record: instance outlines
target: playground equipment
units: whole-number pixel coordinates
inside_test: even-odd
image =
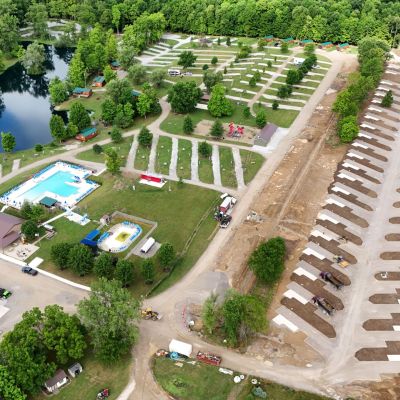
[[[332,316],[335,310],[333,306],[325,299],[319,296],[314,296],[312,299],[313,303],[317,305],[322,311],[330,316]]]
[[[339,290],[340,289],[343,287],[343,283],[337,278],[329,272],[322,272],[321,271],[320,276],[323,280],[331,283],[335,288]]]
[[[230,122],[229,127],[228,137],[234,137],[239,138],[243,136],[244,132],[244,127],[240,127],[238,124],[235,128],[235,126],[233,122]]]

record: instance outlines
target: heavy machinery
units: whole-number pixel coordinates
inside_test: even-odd
[[[0,289],[0,299],[5,299],[9,298],[12,294],[13,293],[5,289],[1,288]]]
[[[146,320],[150,320],[156,321],[161,319],[161,315],[157,312],[152,310],[151,306],[147,308],[142,310],[141,313],[142,318]]]
[[[321,271],[320,276],[324,281],[330,282],[337,290],[339,290],[343,287],[343,283],[337,278],[329,272],[322,272]]]
[[[330,316],[332,316],[335,310],[333,306],[325,299],[319,296],[314,296],[312,299],[313,303],[317,305],[322,311]]]
[[[199,351],[196,357],[198,360],[207,364],[218,366],[220,365],[222,360],[221,357],[207,352],[203,352]]]

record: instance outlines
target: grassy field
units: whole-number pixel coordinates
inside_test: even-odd
[[[182,367],[176,366],[174,362],[166,358],[155,358],[154,363],[153,370],[156,380],[165,391],[176,398],[182,400],[202,400],[206,399],[213,400],[226,400],[229,394],[235,385],[231,376],[220,373],[216,367],[198,363],[195,365],[184,363]]]
[[[55,108],[58,110],[69,110],[73,102],[78,102],[83,104],[86,109],[94,112],[93,117],[98,120],[101,116],[101,105],[105,99],[106,92],[93,92],[92,96],[88,98],[72,98],[62,103]]]
[[[178,146],[178,152],[177,173],[178,177],[185,179],[191,179],[191,164],[192,148],[192,144],[190,140],[179,139]]]
[[[95,360],[93,356],[88,356],[82,360],[83,372],[76,378],[71,380],[70,384],[60,390],[59,394],[50,396],[57,400],[65,400],[80,399],[95,400],[98,392],[106,387],[111,391],[108,400],[115,400],[127,384],[129,379],[130,359],[125,357],[116,363],[105,365]],[[34,400],[44,400],[49,398],[43,394],[34,397]]]
[[[161,173],[165,175],[169,175],[169,168],[171,159],[172,143],[172,138],[164,136],[160,136],[158,141],[157,150],[156,163],[155,168],[156,172]]]
[[[240,152],[241,159],[245,184],[248,184],[252,180],[259,170],[266,159],[261,155],[257,153],[250,151],[241,149]]]
[[[273,123],[281,127],[285,128],[289,128],[299,113],[299,111],[293,110],[281,110],[283,109],[274,110],[270,107],[261,106],[266,112],[267,122]],[[253,108],[256,113],[260,110],[260,106],[256,103]]]
[[[127,159],[128,154],[130,150],[132,143],[133,138],[126,138],[120,143],[116,144],[112,143],[102,146],[103,152],[100,154],[95,153],[92,149],[87,150],[77,154],[77,158],[81,160],[88,161],[103,163],[105,162],[105,150],[109,148],[114,148],[117,152],[120,158],[121,162],[121,166],[125,166]]]
[[[134,162],[134,168],[140,170],[146,171],[148,167],[149,159],[151,148],[149,147],[144,147],[139,145],[137,149],[137,150]]]
[[[207,183],[213,184],[214,183],[214,179],[211,159],[208,158],[204,158],[199,155],[199,163],[198,172],[200,181]]]
[[[235,167],[232,151],[230,147],[219,146],[220,169],[221,177],[221,181],[223,186],[235,188],[237,187],[237,182],[236,178]]]

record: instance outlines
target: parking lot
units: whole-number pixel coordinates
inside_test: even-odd
[[[12,292],[12,296],[5,300],[0,300],[0,333],[2,334],[12,329],[15,324],[21,320],[23,313],[35,307],[43,308],[48,305],[54,304],[58,304],[63,307],[66,312],[73,312],[75,309],[75,305],[88,293],[86,292],[40,274],[33,276],[22,273],[19,266],[0,260],[0,287],[4,288]]]

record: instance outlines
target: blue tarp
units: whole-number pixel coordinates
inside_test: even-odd
[[[90,240],[86,238],[85,238],[81,240],[80,243],[91,247],[96,247],[97,245],[97,241]]]
[[[90,241],[96,238],[100,233],[100,231],[98,230],[94,230],[92,231],[86,235],[85,239],[89,240]]]

